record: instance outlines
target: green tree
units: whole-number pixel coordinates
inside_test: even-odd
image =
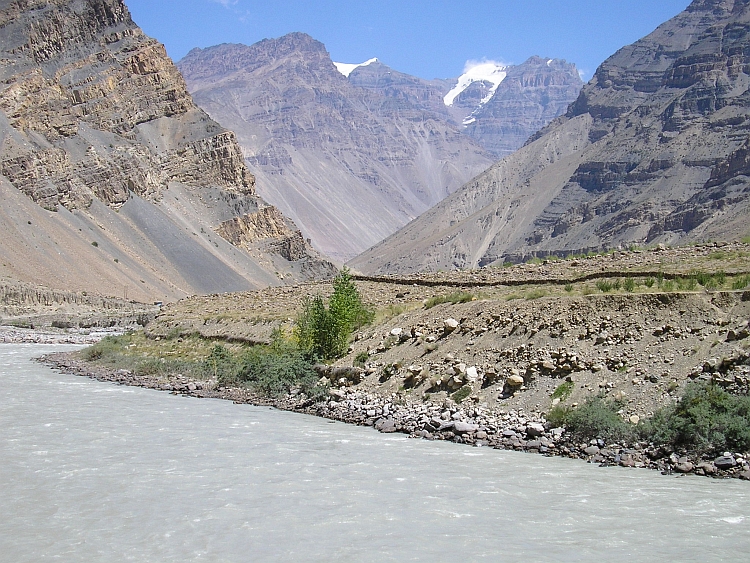
[[[322,360],[328,360],[342,357],[348,350],[349,338],[353,331],[372,321],[375,314],[364,305],[348,269],[344,268],[333,281],[334,290],[327,307],[321,296],[308,297],[304,299],[302,312],[296,320],[295,333],[300,348],[312,357]]]

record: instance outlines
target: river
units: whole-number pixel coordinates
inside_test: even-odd
[[[54,372],[30,359],[63,346],[0,345],[0,562],[304,562],[548,562],[747,561],[750,556],[750,483],[693,477],[667,477],[644,470],[596,467],[579,461],[418,440],[297,414],[215,400],[188,398],[151,390],[120,386]]]

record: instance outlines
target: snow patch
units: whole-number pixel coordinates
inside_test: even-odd
[[[456,98],[474,82],[479,81],[485,81],[489,82],[493,85],[489,93],[481,102],[482,105],[486,103],[491,99],[498,87],[507,76],[507,71],[508,66],[495,61],[467,61],[463,74],[459,77],[457,85],[444,97],[444,104],[449,107],[452,106]]]
[[[336,67],[339,72],[348,78],[351,73],[357,68],[369,65],[373,63],[378,62],[378,58],[372,58],[362,63],[356,64],[341,63],[335,62],[333,63]]]
[[[547,62],[547,65],[548,67],[551,66],[551,65],[553,61],[553,59],[549,59]]]

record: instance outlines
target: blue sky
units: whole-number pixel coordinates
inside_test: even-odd
[[[324,43],[335,62],[358,63],[375,56],[394,69],[427,79],[456,77],[461,74],[467,61],[485,59],[518,64],[533,55],[566,59],[577,64],[587,80],[599,64],[618,49],[649,33],[660,24],[686,8],[690,0],[276,0],[125,0],[136,22],[148,34],[165,44],[171,57],[179,61],[192,47],[205,47],[226,42],[251,44],[265,38],[278,37],[293,31],[305,32]]]

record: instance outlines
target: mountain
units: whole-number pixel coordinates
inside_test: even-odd
[[[750,212],[750,0],[696,0],[683,12],[637,42],[622,49],[602,64],[567,112],[532,138],[522,149],[493,166],[406,227],[350,262],[363,272],[398,272],[476,267],[554,254],[578,253],[637,244],[677,243],[742,237],[750,231],[747,222]]]
[[[197,103],[219,122],[234,128],[248,164],[262,186],[262,194],[295,220],[321,251],[342,261],[351,258],[413,219],[492,163],[492,157],[443,118],[419,108],[406,99],[395,99],[352,85],[334,65],[323,45],[306,35],[297,32],[278,39],[265,40],[252,46],[228,45],[193,50],[178,64]]]
[[[122,0],[0,0],[0,276],[66,290],[86,291],[144,301],[176,299],[191,294],[242,290],[330,275],[334,269],[307,244],[295,224],[255,194],[255,179],[247,170],[234,134],[216,123],[194,104],[181,76],[161,45],[138,29]]]
[[[472,92],[485,83],[472,76],[456,93],[454,104],[446,104],[445,96],[459,85],[459,80],[425,80],[395,71],[374,58],[361,64],[333,63],[323,44],[304,34],[293,33],[277,39],[268,39],[252,45],[223,45],[191,51],[178,65],[196,102],[216,120],[236,132],[248,165],[258,179],[260,194],[295,220],[320,251],[341,261],[347,261],[406,224],[496,161],[496,153],[481,144],[488,138],[514,131],[499,152],[520,147],[526,138],[561,112],[577,96],[580,79],[574,67],[561,62],[543,69],[544,74],[562,68],[573,69],[570,80],[574,91],[564,91],[565,103],[543,103],[560,110],[552,116],[547,109],[513,108],[514,116],[508,118],[487,112],[488,120],[499,123],[505,119],[510,125],[484,128],[471,135],[464,134],[463,120],[486,104],[486,100],[472,98]],[[515,88],[533,104],[538,99],[528,93],[532,81]],[[546,88],[549,98],[557,99],[560,88]],[[533,88],[553,82],[541,76]],[[528,130],[523,140],[517,136],[521,130]]]

